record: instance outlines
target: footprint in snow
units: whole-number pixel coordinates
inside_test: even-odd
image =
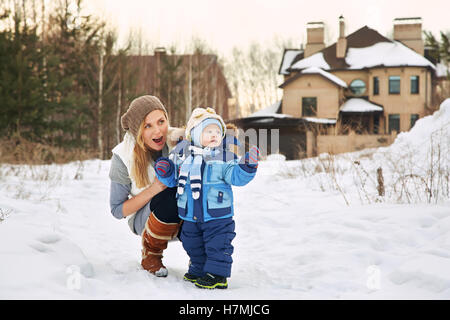
[[[55,234],[46,234],[48,235],[43,235],[38,238],[37,240],[45,244],[53,244],[58,242],[62,239],[61,238],[59,235]]]
[[[37,240],[38,242],[31,244],[30,247],[41,253],[48,253],[53,252],[53,251],[49,245],[59,242],[61,239],[61,237],[55,234],[48,234],[38,237]]]

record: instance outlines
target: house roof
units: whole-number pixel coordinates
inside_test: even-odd
[[[289,118],[293,117],[291,115],[279,113],[282,102],[281,100],[267,107],[257,111],[246,117],[247,118]]]
[[[306,58],[292,64],[286,71],[296,71],[311,67],[318,67],[325,70],[348,69],[361,69],[374,67],[415,66],[429,67],[435,69],[435,66],[428,60],[408,47],[397,41],[391,40],[383,36],[376,31],[365,26],[346,37],[347,41],[346,57],[342,58],[337,58],[336,53],[336,43]]]
[[[306,74],[319,74],[333,82],[338,85],[342,87],[347,88],[347,85],[345,81],[334,75],[319,68],[315,67],[311,67],[301,71],[301,73]]]
[[[294,76],[285,81],[285,82],[278,87],[283,88],[290,83],[303,76],[310,74],[316,74],[321,76],[327,80],[338,86],[345,88],[347,88],[347,84],[343,80],[332,74],[326,71],[325,71],[318,67],[311,67],[304,69],[300,72]]]
[[[337,120],[338,119],[325,118],[321,118],[307,117],[302,118],[304,119],[308,122],[320,124],[336,124]]]
[[[340,108],[340,112],[353,113],[378,112],[382,112],[383,111],[383,107],[382,106],[361,98],[351,98],[344,102]]]
[[[329,70],[332,69],[325,59],[324,57],[324,53],[323,52],[319,52],[317,53],[312,55],[297,62],[293,63],[290,67],[286,69],[286,72],[296,71],[307,68],[312,67],[317,67],[325,70]]]
[[[278,74],[283,75],[288,75],[289,73],[286,69],[288,68],[294,63],[304,58],[304,50],[302,49],[285,49],[284,51],[282,60],[280,65]]]

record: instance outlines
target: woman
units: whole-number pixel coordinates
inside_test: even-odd
[[[173,239],[178,233],[180,222],[177,212],[176,193],[176,188],[168,188],[157,179],[153,168],[155,160],[162,156],[167,156],[183,133],[183,129],[170,128],[167,111],[159,99],[153,96],[145,95],[132,101],[127,111],[121,118],[122,127],[126,131],[123,141],[112,150],[111,166],[109,175],[111,180],[110,198],[111,212],[113,216],[119,219],[127,218],[131,231],[142,237],[142,259],[141,264],[144,269],[159,277],[167,277],[168,271],[162,263],[162,255],[167,246],[168,241]]]

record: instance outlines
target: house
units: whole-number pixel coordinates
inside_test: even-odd
[[[324,152],[339,153],[387,145],[393,142],[396,133],[409,130],[419,118],[429,114],[432,109],[433,80],[436,76],[436,66],[424,57],[424,48],[420,18],[399,18],[394,20],[394,40],[388,39],[372,29],[366,26],[347,36],[345,34],[345,22],[342,15],[339,20],[339,37],[337,42],[326,48],[323,43],[324,25],[318,22],[307,24],[307,41],[305,50],[294,55],[294,50],[285,50],[280,70],[284,77],[284,81],[280,86],[283,90],[283,96],[281,113],[301,118],[326,119],[336,122],[324,132],[312,129],[308,136],[311,149],[305,151],[308,157]]]
[[[297,130],[302,137],[297,145],[297,155],[292,154],[293,145],[284,150],[280,141],[280,152],[287,154],[287,158],[298,158],[315,156],[321,153],[341,153],[388,145],[394,141],[397,133],[409,130],[419,118],[431,113],[438,102],[431,100],[437,83],[436,66],[424,56],[425,52],[422,36],[422,23],[420,18],[399,18],[394,20],[393,40],[387,38],[371,28],[365,26],[349,35],[345,35],[345,22],[342,15],[339,19],[339,39],[331,45],[325,48],[324,39],[324,24],[320,22],[307,23],[307,42],[304,49],[285,49],[279,71],[285,80],[279,87],[283,89],[283,96],[276,113],[288,116],[291,123],[297,118],[298,124]],[[239,120],[235,124],[248,128],[259,123],[252,117]],[[287,118],[272,118],[277,122],[286,122]],[[280,130],[280,139],[284,138]]]

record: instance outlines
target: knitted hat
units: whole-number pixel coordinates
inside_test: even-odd
[[[222,123],[218,120],[214,118],[207,118],[200,123],[191,130],[191,139],[195,146],[202,147],[201,142],[201,135],[204,129],[209,125],[213,124],[218,126],[221,131],[221,137],[223,137],[223,132],[224,134]]]
[[[136,139],[138,134],[139,130],[141,124],[149,113],[155,110],[159,110],[163,111],[167,120],[168,118],[167,111],[161,102],[157,97],[149,95],[145,95],[137,98],[132,101],[127,111],[121,118],[121,123],[122,127],[125,131],[129,130]]]
[[[222,139],[225,135],[226,131],[226,127],[225,123],[220,115],[216,114],[215,110],[211,108],[198,108],[194,109],[188,122],[186,127],[185,134],[187,140],[191,140],[191,130],[193,129],[205,120],[210,118],[218,120],[220,124],[219,128],[220,127],[222,131]]]

